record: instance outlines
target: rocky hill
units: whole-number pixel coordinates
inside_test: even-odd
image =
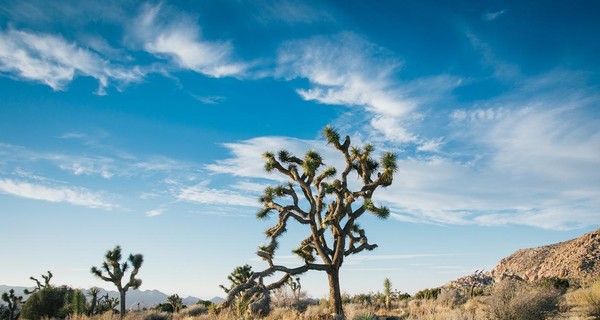
[[[573,240],[535,248],[523,249],[517,251],[509,257],[502,259],[496,267],[488,274],[496,280],[498,280],[508,277],[517,277],[527,281],[534,281],[543,278],[557,277],[561,278],[578,280],[591,278],[600,276],[600,228]]]

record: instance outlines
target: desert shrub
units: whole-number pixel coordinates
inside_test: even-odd
[[[352,320],[377,320],[378,318],[374,313],[368,312],[370,313],[362,313],[357,315],[352,318]]]
[[[319,304],[320,305],[312,305],[307,308],[300,319],[309,320],[313,320],[324,319],[328,313],[328,306],[323,306]],[[327,300],[323,299],[321,299],[325,301]]]
[[[183,317],[196,317],[203,314],[207,314],[209,312],[207,307],[206,306],[197,304],[183,309],[179,312],[179,315]]]
[[[439,288],[434,288],[432,289],[425,289],[418,292],[414,295],[414,298],[417,299],[436,299],[442,290]]]
[[[170,316],[166,313],[162,312],[151,312],[144,313],[141,320],[170,320]]]
[[[0,319],[9,319],[10,312],[8,308],[9,307],[3,306],[5,305],[0,305]]]
[[[552,277],[548,278],[544,278],[540,280],[537,282],[539,286],[554,288],[564,293],[566,292],[570,285],[568,280],[563,278],[555,277]]]
[[[203,305],[203,306],[208,308],[210,305],[214,305],[212,304],[214,303],[208,300],[203,300],[201,299],[195,304],[199,305]]]
[[[558,303],[561,295],[559,291],[553,288],[548,288],[536,286],[534,287],[510,281],[503,281],[498,284],[494,290],[489,300],[489,312],[492,319],[501,320],[542,320],[558,311]]]
[[[35,320],[45,318],[65,318],[70,311],[68,307],[68,303],[71,299],[73,290],[65,285],[60,287],[48,287],[38,291],[30,295],[24,304],[20,316],[24,319],[28,319]]]
[[[571,304],[576,306],[582,309],[585,314],[594,318],[595,319],[600,319],[600,281],[595,283],[591,287],[577,290],[568,295],[568,299]]]
[[[159,312],[173,313],[173,307],[171,304],[167,303],[158,303],[153,309]]]
[[[465,297],[461,294],[460,290],[456,289],[444,289],[439,293],[437,299],[438,303],[447,307],[451,307],[451,308],[462,304],[466,301]]]

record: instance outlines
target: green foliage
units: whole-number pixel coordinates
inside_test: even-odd
[[[183,302],[181,297],[178,296],[178,294],[173,294],[167,298],[167,302],[172,306],[172,311],[173,313],[177,313],[182,309],[184,308]]]
[[[224,293],[229,293],[229,291],[237,286],[247,282],[251,277],[254,273],[251,266],[247,264],[236,267],[230,274],[227,278],[230,282],[229,289],[223,285],[219,286],[226,292]]]
[[[429,300],[430,299],[437,299],[437,298],[441,291],[441,288],[435,288],[431,289],[425,289],[418,292],[414,295],[414,299],[425,299]]]
[[[7,308],[8,314],[7,316],[8,320],[12,320],[17,318],[18,314],[18,309],[21,303],[22,303],[23,298],[24,297],[15,295],[15,293],[14,289],[10,289],[9,292],[4,292],[1,297],[2,301],[6,302],[7,304]]]
[[[80,315],[80,314],[84,314],[86,311],[86,304],[87,302],[84,293],[80,290],[74,290],[71,304],[71,314]]]
[[[566,292],[570,285],[568,279],[561,278],[557,277],[552,277],[548,278],[544,278],[538,281],[538,285],[542,286],[543,287],[553,288],[558,290],[562,293]]]
[[[158,303],[153,309],[160,312],[171,313],[175,312],[174,311],[173,306],[169,303]]]
[[[384,291],[385,305],[388,310],[391,306],[391,299],[392,285],[390,280],[388,279],[390,278],[385,278],[384,283]]]
[[[69,312],[68,303],[74,290],[66,286],[61,286],[59,287],[47,287],[41,290],[32,293],[24,304],[21,313],[21,318],[35,320],[45,318],[65,318]]]
[[[335,129],[331,126],[326,126],[323,131],[325,137],[329,144],[333,144],[334,146],[339,147],[340,145],[340,136],[336,129]]]
[[[201,305],[207,308],[212,305],[213,305],[213,302],[207,300],[203,300],[201,299],[195,304],[200,305]]]

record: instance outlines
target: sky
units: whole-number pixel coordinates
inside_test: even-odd
[[[105,251],[121,244],[124,253],[143,253],[145,262],[138,276],[144,281],[141,289],[206,298],[225,295],[218,286],[237,265],[251,264],[256,271],[267,267],[254,253],[266,241],[263,231],[275,223],[276,219],[256,220],[261,190],[282,180],[280,176],[264,173],[261,153],[285,149],[299,155],[311,149],[322,152],[328,165],[340,162],[320,133],[330,124],[357,144],[372,143],[380,154],[388,150],[398,156],[398,169],[392,186],[377,191],[373,200],[391,209],[387,221],[370,216],[361,218],[370,241],[379,245],[376,250],[347,258],[341,270],[342,291],[351,294],[382,290],[384,278],[390,278],[393,288],[410,293],[437,286],[480,269],[491,270],[500,259],[519,249],[568,240],[600,227],[600,22],[598,1],[234,1],[82,1],[4,0],[0,4],[0,234],[3,240],[0,285],[33,285],[29,278],[52,270],[54,283],[83,288],[112,286],[93,277],[89,268],[101,265]],[[295,224],[283,238],[277,261],[292,267],[302,263],[290,253],[307,232]],[[315,298],[327,296],[326,275],[316,271],[302,276],[302,289]]]

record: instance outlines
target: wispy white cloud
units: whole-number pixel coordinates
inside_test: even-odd
[[[146,211],[146,216],[150,217],[154,217],[162,214],[167,210],[163,207],[159,207],[161,208],[157,208]]]
[[[465,34],[474,49],[482,55],[482,62],[484,65],[493,69],[493,76],[498,79],[506,81],[513,81],[520,76],[520,68],[516,65],[506,61],[498,57],[492,46],[473,31],[469,29],[465,30]]]
[[[502,10],[493,12],[487,12],[483,14],[483,18],[488,21],[492,21],[496,19],[502,15],[506,12],[506,8]]]
[[[84,189],[65,186],[52,186],[29,182],[10,179],[0,179],[0,192],[23,198],[53,202],[58,203],[65,203],[92,208],[97,208],[110,210],[118,207],[105,200],[102,195]]]
[[[600,169],[600,122],[594,112],[600,98],[588,89],[579,75],[558,71],[516,83],[517,89],[492,99],[487,99],[485,104],[478,103],[447,113],[446,136],[419,144],[436,155],[424,157],[407,153],[399,155],[397,177],[391,187],[378,191],[374,198],[391,207],[393,219],[414,223],[497,225],[516,224],[552,229],[567,229],[595,225],[600,219]],[[319,140],[303,140],[281,137],[261,137],[224,145],[231,151],[231,157],[207,166],[210,171],[246,178],[242,188],[254,188],[253,179],[277,179],[263,172],[261,154],[268,150],[290,149],[300,155],[307,150],[315,149],[326,154],[325,159],[335,158],[336,152]],[[401,132],[408,139],[418,139],[408,133]],[[331,164],[338,165],[335,159]]]
[[[209,185],[210,181],[205,180],[193,186],[185,187],[181,188],[178,192],[177,199],[183,201],[193,202],[197,203],[217,205],[239,206],[258,207],[258,202],[257,198],[241,194],[230,190],[210,188]]]
[[[309,5],[301,1],[285,0],[277,1],[265,0],[255,4],[260,10],[258,18],[261,22],[279,21],[283,21],[289,24],[299,24],[312,23],[322,21],[333,21],[334,17],[330,14],[330,10],[326,10],[321,8],[316,7],[317,3],[312,3]]]
[[[372,43],[354,33],[342,33],[331,36],[321,36],[303,40],[292,41],[285,44],[279,49],[277,76],[288,79],[305,77],[309,82],[311,87],[296,90],[304,100],[313,100],[319,103],[355,107],[367,111],[371,120],[367,131],[383,133],[385,138],[394,142],[420,144],[424,143],[424,138],[418,136],[412,128],[413,123],[418,122],[413,116],[418,109],[437,101],[446,96],[463,81],[460,78],[448,75],[426,77],[403,82],[397,79],[402,62],[389,51]]]
[[[231,157],[205,166],[206,169],[215,173],[228,174],[240,177],[261,178],[271,180],[281,180],[280,176],[265,172],[264,167],[264,160],[261,155],[266,151],[275,152],[282,150],[286,150],[295,155],[301,158],[309,150],[316,150],[322,153],[325,158],[341,163],[341,157],[333,150],[325,145],[325,141],[313,140],[305,140],[288,137],[258,137],[235,143],[228,143],[223,145],[229,150],[232,155]]]
[[[128,68],[112,64],[98,55],[73,43],[69,42],[60,36],[43,33],[33,33],[12,29],[0,31],[0,72],[22,79],[40,82],[49,86],[54,90],[65,90],[66,86],[77,76],[87,76],[95,78],[99,84],[97,94],[106,94],[106,87],[112,83],[118,86],[124,85],[128,83],[140,81],[145,75],[138,67]]]
[[[210,41],[203,39],[200,27],[191,17],[181,12],[166,9],[161,5],[151,5],[147,4],[142,7],[139,15],[134,19],[129,28],[129,36],[146,51],[156,56],[170,59],[180,68],[192,70],[199,73],[214,77],[220,77],[241,75],[246,69],[247,65],[241,62],[236,62],[233,57],[233,47],[230,42],[218,41]]]
[[[191,94],[192,97],[197,100],[204,104],[209,104],[211,105],[218,104],[226,100],[226,98],[222,96],[202,96]]]

